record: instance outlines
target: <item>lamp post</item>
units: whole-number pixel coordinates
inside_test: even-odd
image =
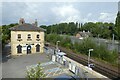
[[[93,49],[89,49],[88,60],[88,66],[90,69],[90,52],[94,50]]]
[[[61,41],[57,41],[56,44],[56,52],[58,52],[58,43]]]
[[[112,45],[112,50],[114,50],[114,35],[113,33]]]

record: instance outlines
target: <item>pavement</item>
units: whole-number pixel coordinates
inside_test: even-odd
[[[36,53],[36,54],[25,55],[21,56],[17,56],[13,57],[6,62],[3,62],[2,65],[2,77],[5,78],[25,78],[27,68],[26,70],[27,65],[28,66],[34,65],[40,62],[42,63],[50,61],[46,55],[44,54],[40,54]]]
[[[46,74],[50,74],[46,77],[51,77],[53,73],[54,74],[58,74],[53,76],[58,76],[60,74],[64,74],[59,72],[60,71],[64,72],[67,71],[63,68],[65,67],[55,62],[53,62],[50,60],[50,56],[47,55],[49,54],[43,53],[42,54],[38,53],[33,54],[18,56],[10,56],[10,44],[6,44],[8,45],[5,45],[5,47],[2,52],[1,59],[2,57],[0,64],[0,69],[1,67],[0,72],[1,72],[0,75],[2,78],[25,78],[26,76],[26,72],[28,67],[33,66],[34,66],[40,62],[43,68],[44,72],[46,72]],[[52,53],[51,51],[50,53]],[[56,72],[58,73],[55,73]]]
[[[52,62],[48,56],[44,53],[43,54],[37,53],[36,54],[32,54],[20,56],[14,56],[7,60],[8,61],[3,61],[2,64],[2,78],[25,78],[26,76],[26,72],[28,68],[28,67],[35,66],[40,62],[42,67],[43,67],[44,72],[46,73],[48,78],[50,77],[51,79],[51,77],[55,78],[53,77],[58,76],[62,74],[70,74],[70,72],[63,66],[56,62]]]

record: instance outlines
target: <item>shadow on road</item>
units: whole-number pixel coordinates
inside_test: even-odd
[[[13,57],[9,56],[11,55],[5,55],[3,56],[2,57],[2,63],[6,62]]]
[[[6,44],[8,45],[4,45],[6,46],[2,49],[2,63],[6,62],[13,57],[9,56],[12,54],[10,54],[11,50],[10,52],[11,48],[10,45]]]

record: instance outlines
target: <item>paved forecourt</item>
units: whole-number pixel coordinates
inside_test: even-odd
[[[34,54],[19,56],[17,56],[10,59],[6,62],[2,63],[2,77],[5,78],[25,78],[27,68],[26,70],[27,65],[28,66],[34,65],[40,62],[42,63],[49,62],[50,61],[48,57],[44,54],[40,54],[36,53],[38,54]]]

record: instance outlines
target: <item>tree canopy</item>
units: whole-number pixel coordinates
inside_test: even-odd
[[[50,34],[51,33],[60,34],[75,35],[77,33],[81,31],[87,31],[85,32],[90,31],[91,32],[93,37],[98,37],[98,34],[100,38],[111,39],[112,39],[112,35],[115,34],[115,39],[118,39],[117,36],[118,35],[116,29],[118,28],[116,28],[114,23],[110,23],[106,22],[102,23],[104,22],[95,22],[97,23],[91,22],[87,22],[83,24],[81,23],[77,23],[72,22],[68,23],[62,23],[46,26],[45,25],[39,26],[46,29],[48,31],[45,33]],[[78,27],[79,24],[80,27]]]
[[[118,40],[120,40],[120,11],[118,11],[115,23],[115,26],[114,31]]]
[[[17,25],[17,23],[15,24],[4,25],[3,24],[1,28],[2,34],[1,33],[2,39],[2,46],[4,46],[4,44],[8,43],[10,39],[10,32],[9,28],[13,27],[13,26]]]

